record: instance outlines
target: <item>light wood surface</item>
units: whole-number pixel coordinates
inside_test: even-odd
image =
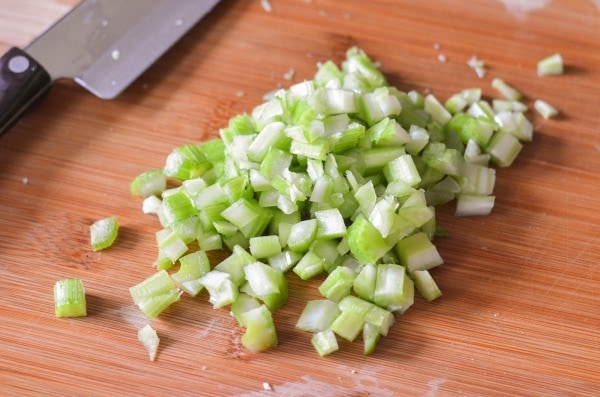
[[[381,1],[271,0],[272,12],[266,12],[258,0],[224,0],[209,16],[115,101],[99,100],[72,82],[60,82],[0,142],[0,394],[12,396],[501,396],[591,396],[600,394],[600,215],[600,4],[596,1],[573,0],[491,1]],[[351,45],[358,45],[379,62],[390,82],[404,90],[430,91],[443,100],[462,88],[480,86],[487,97],[498,96],[489,83],[497,76],[526,93],[528,104],[541,97],[559,108],[561,116],[546,121],[533,111],[528,112],[535,125],[535,137],[511,168],[498,170],[494,212],[485,218],[455,218],[452,205],[439,209],[438,221],[451,235],[436,241],[445,263],[433,273],[445,296],[431,304],[420,299],[397,323],[371,356],[362,356],[362,343],[342,343],[340,352],[320,359],[309,344],[310,335],[293,328],[305,301],[315,296],[319,280],[304,284],[290,274],[290,302],[275,315],[281,345],[263,354],[249,354],[240,347],[239,334],[227,310],[212,310],[204,294],[196,301],[186,297],[152,323],[162,339],[156,361],[151,363],[135,332],[147,321],[131,301],[128,288],[153,273],[155,218],[141,214],[141,201],[128,193],[129,181],[143,170],[162,167],[167,154],[176,146],[215,137],[231,116],[251,110],[267,91],[312,77],[316,62],[333,59],[338,63]],[[72,0],[0,0],[0,50],[25,45],[76,3]],[[54,318],[52,289],[55,281],[65,277],[82,277],[87,290],[89,316],[78,319]],[[99,254],[90,250],[88,230],[91,221],[117,214],[123,227],[116,246]],[[562,53],[567,67],[563,76],[536,77],[536,61],[557,52]],[[489,66],[486,76],[480,80],[465,62],[475,54]],[[293,68],[292,81],[283,76]],[[274,389],[265,392],[263,381]],[[226,254],[211,256],[216,262]]]

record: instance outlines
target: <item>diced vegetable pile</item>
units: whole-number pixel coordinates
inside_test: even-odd
[[[158,247],[157,272],[129,290],[136,305],[151,320],[186,293],[196,297],[206,289],[209,302],[216,308],[228,308],[245,330],[241,343],[251,351],[261,351],[276,345],[278,340],[272,313],[287,303],[289,276],[307,280],[320,276],[319,299],[308,301],[295,326],[313,334],[311,341],[318,354],[326,355],[338,350],[338,337],[352,342],[362,334],[365,355],[373,351],[380,337],[386,335],[393,322],[413,304],[415,288],[428,302],[442,295],[429,271],[444,262],[433,242],[437,234],[435,207],[456,200],[456,215],[488,215],[494,204],[495,168],[510,166],[534,132],[518,92],[498,78],[492,84],[505,97],[490,102],[483,100],[481,89],[471,88],[458,92],[443,103],[433,95],[401,91],[389,85],[376,64],[359,48],[350,48],[340,68],[331,61],[320,64],[313,79],[276,92],[249,113],[233,117],[217,139],[174,148],[162,169],[147,171],[133,179],[131,193],[144,198],[143,212],[156,214],[162,227],[155,235]],[[219,263],[210,263],[208,251],[226,249],[231,254]],[[151,358],[155,351],[156,336],[151,332]]]

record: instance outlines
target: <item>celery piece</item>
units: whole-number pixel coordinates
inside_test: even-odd
[[[179,301],[182,291],[176,289],[172,289],[166,293],[150,297],[149,299],[143,300],[138,303],[138,306],[145,315],[150,320],[155,318],[161,313],[174,303]]]
[[[241,291],[235,301],[231,305],[231,312],[234,317],[237,321],[240,326],[245,327],[245,323],[243,321],[243,313],[253,309],[260,308],[261,304],[257,298],[249,295]]]
[[[356,295],[364,300],[372,302],[374,299],[377,277],[377,267],[373,264],[365,264],[362,268],[354,280],[353,285],[353,290]]]
[[[425,111],[431,115],[434,121],[441,125],[445,125],[452,118],[452,114],[445,108],[433,94],[429,94],[425,96],[424,107]]]
[[[509,167],[513,162],[521,151],[523,146],[516,137],[511,134],[503,132],[497,132],[491,139],[485,149],[486,153],[489,153],[493,162],[501,167]]]
[[[395,319],[394,315],[389,311],[374,304],[353,295],[349,295],[341,300],[338,305],[342,312],[351,312],[364,319],[365,323],[370,323],[378,327],[382,336],[386,336],[390,327],[394,323]]]
[[[193,205],[190,199],[183,190],[180,190],[175,193],[163,198],[162,206],[163,208],[163,215],[167,225],[169,226],[173,223],[197,214],[197,210]]]
[[[162,204],[162,200],[156,196],[149,196],[144,199],[143,202],[142,206],[142,210],[144,214],[157,214]]]
[[[426,146],[429,141],[429,134],[427,130],[414,124],[410,126],[409,133],[410,141],[404,145],[406,152],[414,156],[421,152],[422,149]]]
[[[376,346],[380,339],[381,335],[381,329],[377,326],[367,322],[365,322],[362,332],[364,346],[363,351],[365,355],[369,355],[374,351]]]
[[[539,99],[537,99],[534,103],[534,108],[541,114],[544,119],[548,119],[557,115],[558,114],[558,110],[556,108],[546,101]]]
[[[399,146],[405,144],[411,140],[411,138],[407,131],[394,119],[386,117],[368,129],[366,133],[370,140],[377,146]]]
[[[192,205],[197,209],[202,211],[212,207],[227,205],[229,204],[229,199],[226,193],[220,184],[216,183],[204,188],[197,192],[191,199]]]
[[[213,167],[207,159],[205,154],[199,149],[198,145],[188,144],[174,149],[171,154],[168,155],[163,170],[165,176],[181,180],[186,180],[195,178],[204,174],[209,169]]]
[[[197,236],[196,240],[199,247],[205,251],[219,250],[223,249],[222,239],[220,234],[210,231],[203,231]]]
[[[442,294],[439,288],[428,270],[418,270],[413,272],[414,282],[414,286],[425,299],[430,302],[440,297]]]
[[[151,298],[153,296],[165,294],[176,288],[176,287],[173,281],[165,270],[162,270],[155,273],[129,289],[130,293],[135,304],[137,304],[144,300]]]
[[[135,177],[130,184],[130,191],[132,195],[144,198],[160,195],[166,188],[166,178],[162,169],[158,169],[154,170],[150,170],[143,172]]]
[[[405,269],[403,266],[392,264],[379,264],[377,267],[377,273],[376,284],[374,294],[374,303],[383,308],[388,308],[402,304],[404,296],[404,284],[406,276]]]
[[[330,239],[342,237],[346,234],[347,231],[345,223],[341,213],[336,207],[331,209],[318,211],[314,212],[314,216],[317,221],[317,229],[316,238],[321,239]]]
[[[331,325],[331,330],[336,334],[346,340],[350,342],[354,341],[361,332],[363,328],[365,322],[364,317],[357,313],[351,310],[347,310],[341,312],[336,318]]]
[[[343,74],[338,67],[333,61],[329,60],[320,65],[315,74],[314,81],[315,85],[320,86],[324,86],[332,82],[337,82],[337,86],[341,86],[343,78]]]
[[[215,266],[214,270],[215,270],[229,274],[235,285],[240,286],[245,280],[244,266],[256,262],[256,258],[249,254],[241,245],[236,245],[232,247],[232,251],[230,255]]]
[[[391,247],[387,245],[379,230],[361,214],[357,217],[352,225],[348,229],[348,242],[350,250],[357,260],[363,264],[370,263],[374,263],[386,253]]]
[[[457,198],[455,213],[456,216],[478,216],[489,215],[494,205],[495,200],[494,196],[487,195],[465,194],[460,194]]]
[[[339,302],[341,299],[350,294],[356,276],[356,272],[352,269],[345,266],[339,266],[334,269],[331,272],[319,287],[318,289],[321,294],[328,299],[334,302]]]
[[[289,250],[286,250],[282,252],[267,259],[269,265],[272,267],[285,273],[292,269],[301,259],[304,256],[300,253]]]
[[[527,105],[522,102],[515,100],[498,99],[494,99],[492,102],[493,111],[497,113],[503,111],[522,112],[526,112],[528,109]]]
[[[261,262],[255,262],[244,267],[244,271],[247,282],[254,295],[264,302],[270,310],[275,310],[281,307],[287,301],[288,295],[288,285],[283,272]]]
[[[284,122],[277,121],[273,121],[264,126],[255,138],[247,149],[247,155],[250,160],[260,162],[264,159],[269,150],[273,147],[283,149],[289,146],[290,139],[282,132],[285,126]]]
[[[203,275],[200,279],[201,284],[205,287],[209,294],[209,301],[213,306],[215,308],[223,307],[232,304],[237,299],[239,292],[237,287],[232,280],[230,274],[214,269]]]
[[[384,238],[390,234],[393,226],[395,212],[398,206],[397,201],[391,196],[384,196],[376,203],[368,218],[369,222],[379,231]]]
[[[397,180],[401,180],[411,186],[418,185],[421,181],[421,176],[418,171],[413,160],[413,158],[409,153],[398,157],[387,163],[383,168],[383,173],[389,183]]]
[[[481,147],[474,140],[470,139],[467,142],[465,149],[464,154],[465,161],[471,163],[480,165],[487,166],[491,157],[488,153],[482,154]]]
[[[54,286],[54,295],[55,317],[82,317],[87,316],[87,306],[86,302],[85,291],[82,280],[77,278],[68,278],[57,281]]]
[[[174,233],[176,233],[187,245],[193,241],[203,232],[202,225],[198,215],[194,215],[174,222],[170,224],[170,227]]]
[[[200,278],[211,270],[210,262],[205,252],[201,250],[185,255],[179,259],[180,266],[179,270],[171,275],[172,279],[178,287],[190,295],[195,296],[203,289],[203,285],[199,281]]]
[[[333,114],[337,115],[357,112],[357,95],[353,90],[343,89],[329,88],[331,89],[322,89],[317,91],[316,95],[323,105],[326,114]]]
[[[363,151],[363,158],[365,166],[365,171],[367,174],[379,171],[381,171],[386,164],[402,155],[406,154],[405,149],[401,146],[391,146],[389,147],[380,147],[369,149]]]
[[[149,320],[157,317],[163,311],[172,304],[180,300],[181,291],[177,289],[174,282],[165,270],[160,270],[141,282],[137,284],[129,289],[131,295],[134,302],[146,316]]]
[[[337,303],[327,299],[323,299],[319,300],[312,300],[307,302],[296,324],[296,328],[301,330],[315,333],[323,331],[329,328],[332,323],[341,312],[338,307]]]
[[[488,118],[477,118],[465,113],[459,113],[454,115],[447,125],[447,129],[456,132],[461,139],[462,142],[466,144],[472,138],[480,147],[484,147],[489,141],[495,131],[498,130],[498,125],[492,120]]]
[[[460,190],[461,194],[466,194],[489,195],[493,192],[496,176],[496,170],[488,167],[471,163],[465,163],[462,169],[461,177],[459,180]]]
[[[300,252],[306,252],[315,238],[317,234],[318,223],[316,219],[311,219],[309,220],[305,220],[297,223],[292,226],[287,242],[288,248],[293,251]]]
[[[276,175],[281,175],[282,172],[290,167],[294,156],[290,153],[284,150],[279,149],[274,147],[269,150],[260,164],[260,175],[263,175],[266,179],[265,183],[270,185],[270,180]]]
[[[533,137],[533,126],[523,113],[519,112],[505,111],[500,111],[495,115],[494,120],[500,127],[500,131],[509,133],[513,135],[521,141],[527,142],[531,142]]]
[[[255,201],[245,198],[241,198],[221,212],[221,216],[236,226],[242,233],[245,237],[249,238],[261,235],[267,227],[270,221],[272,216],[269,210],[265,208],[259,207]]]
[[[379,87],[385,86],[386,82],[385,78],[374,63],[364,51],[354,46],[347,50],[346,55],[346,60],[342,62],[342,70],[346,73],[346,77],[355,73],[361,76],[367,82],[368,86],[372,89]]]
[[[290,149],[290,153],[300,156],[324,161],[329,151],[329,142],[324,139],[317,139],[310,143],[302,142],[296,140],[292,140]]]
[[[311,343],[317,352],[321,357],[328,355],[338,350],[339,348],[335,334],[331,329],[327,329],[322,331],[315,333],[311,339]]]
[[[486,100],[481,100],[474,103],[468,108],[467,113],[469,115],[476,118],[489,119],[493,119],[495,113],[492,107]]]
[[[328,273],[332,271],[335,266],[337,266],[337,262],[340,256],[338,249],[339,244],[337,240],[327,239],[318,239],[313,242],[309,248],[309,251],[313,252],[316,256],[322,259],[324,270]]]
[[[324,271],[324,260],[312,251],[307,251],[297,264],[292,268],[293,272],[297,274],[302,280],[306,280],[310,279]]]
[[[537,62],[537,75],[541,77],[541,76],[554,75],[558,75],[562,74],[564,70],[562,54],[556,53],[545,58]]]
[[[160,267],[160,269],[168,270],[178,259],[188,251],[188,246],[178,233],[168,228],[165,228],[156,233],[156,239],[159,250],[159,256],[170,259],[170,264],[166,262],[163,265],[167,267]]]
[[[247,174],[244,174],[239,176],[231,178],[223,184],[223,190],[228,199],[228,203],[232,203],[243,197],[247,198],[251,198],[255,192],[251,188],[249,181],[249,178]]]
[[[150,362],[155,360],[158,347],[160,340],[158,336],[156,331],[152,328],[150,324],[148,324],[138,330],[138,339],[143,345],[147,351],[149,356]]]
[[[246,330],[241,339],[241,341],[244,347],[253,352],[258,352],[266,350],[277,345],[278,341],[276,330],[271,313],[265,305],[262,305],[257,308],[243,312],[240,316],[242,324],[245,324]]]
[[[492,87],[496,89],[504,97],[509,100],[521,100],[523,96],[521,93],[514,88],[510,86],[503,80],[499,78],[494,78],[491,83]]]
[[[364,216],[368,217],[373,209],[376,203],[377,197],[372,181],[369,181],[361,186],[355,191],[354,196],[358,203],[361,211]]]
[[[319,203],[329,202],[333,193],[333,181],[329,175],[320,175],[315,181],[312,194],[308,199],[312,202],[321,202]]]
[[[250,238],[250,252],[252,256],[258,259],[269,258],[276,255],[280,253],[282,249],[280,243],[279,236],[275,235],[269,235],[267,236],[259,236]]]
[[[95,221],[90,227],[90,240],[92,248],[95,251],[103,250],[111,246],[117,238],[119,227],[118,217],[113,216]]]
[[[434,142],[427,145],[423,151],[422,158],[428,166],[443,172],[445,174],[455,176],[459,175],[464,160],[459,151],[453,149],[447,148],[445,144],[440,142]]]
[[[439,254],[435,245],[431,242],[426,234],[422,232],[419,232],[404,238],[397,243],[395,249],[398,256],[403,266],[406,266],[409,271],[413,272],[417,270],[427,270],[442,264],[443,260]]]

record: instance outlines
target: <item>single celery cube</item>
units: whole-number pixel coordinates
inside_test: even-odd
[[[249,350],[255,352],[263,351],[277,345],[278,341],[276,330],[271,313],[265,304],[260,306],[260,307],[243,312],[240,316],[243,324],[245,324],[246,330],[241,339],[243,346]]]
[[[319,355],[322,356],[328,355],[338,350],[339,348],[334,332],[329,329],[315,333],[311,339],[311,343]]]
[[[442,264],[443,260],[439,254],[435,245],[431,242],[426,234],[422,232],[418,232],[399,241],[396,245],[396,252],[402,264],[411,272],[418,270],[427,270]]]
[[[344,266],[338,266],[333,270],[318,288],[320,293],[331,301],[338,302],[347,295],[349,295],[356,277],[356,272],[351,268]]]
[[[55,313],[56,317],[83,317],[87,315],[87,310],[85,292],[82,280],[75,278],[70,278],[57,281],[54,287],[54,293]]]
[[[328,329],[337,316],[341,313],[336,302],[326,299],[321,300],[312,300],[307,302],[296,324],[296,328],[301,330],[315,333]]]
[[[90,227],[90,237],[92,249],[95,251],[102,250],[111,246],[117,238],[119,227],[119,223],[116,216],[112,216],[94,222]]]

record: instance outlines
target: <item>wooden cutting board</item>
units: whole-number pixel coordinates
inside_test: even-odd
[[[600,215],[600,4],[597,0],[377,1],[271,0],[272,11],[267,12],[259,0],[227,0],[116,100],[100,101],[72,82],[61,82],[0,141],[0,383],[2,396],[457,396],[591,396],[600,394]],[[195,300],[185,297],[152,323],[162,340],[155,363],[137,340],[137,329],[147,322],[129,297],[128,288],[154,272],[156,218],[141,213],[141,201],[128,193],[129,181],[143,170],[162,167],[167,154],[177,146],[216,137],[229,118],[261,104],[263,93],[313,77],[316,63],[330,59],[340,62],[346,50],[356,44],[380,63],[390,82],[404,90],[431,92],[443,100],[465,87],[481,87],[487,98],[498,97],[490,82],[497,76],[524,92],[529,106],[539,97],[558,107],[560,116],[546,121],[532,109],[528,114],[535,125],[534,143],[527,144],[512,168],[498,170],[494,213],[486,217],[456,218],[451,204],[438,210],[438,222],[450,235],[435,241],[446,263],[432,272],[445,295],[431,304],[418,297],[414,306],[401,318],[371,356],[362,356],[362,343],[341,343],[340,351],[321,359],[309,344],[310,335],[294,328],[297,317],[307,299],[315,298],[319,279],[304,284],[290,273],[291,301],[274,316],[281,340],[278,347],[262,354],[251,354],[240,347],[239,332],[227,310],[213,310],[204,295]],[[4,52],[12,45],[24,46],[75,4],[75,0],[2,0],[0,6],[0,50]],[[53,282],[64,277],[82,277],[87,288],[89,316],[77,319],[56,319],[53,313]],[[88,228],[92,221],[111,215],[118,216],[122,226],[117,245],[101,253],[90,250]],[[536,61],[557,52],[562,53],[567,67],[563,76],[536,77]],[[475,54],[487,64],[487,74],[481,79],[465,63]],[[217,263],[224,253],[210,256]]]

